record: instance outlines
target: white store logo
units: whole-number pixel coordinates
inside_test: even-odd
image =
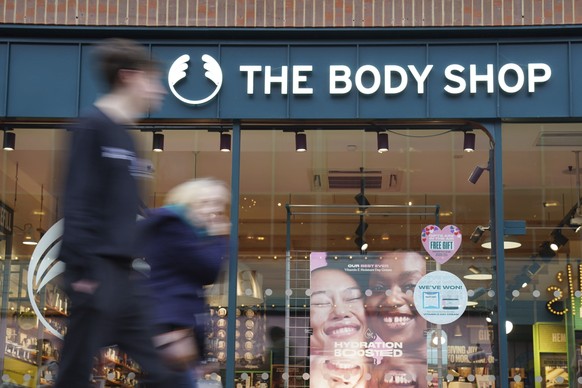
[[[188,70],[190,58],[189,54],[184,54],[174,61],[170,68],[168,75],[168,84],[173,95],[178,99],[186,104],[195,106],[203,104],[213,99],[217,95],[221,88],[223,80],[223,75],[222,70],[218,62],[211,56],[207,54],[202,55],[201,59],[204,63],[203,68],[206,70],[204,74],[206,78],[213,82],[216,86],[211,94],[201,99],[188,99],[184,97],[177,91],[175,87],[181,80],[185,79],[187,75],[186,70]]]
[[[29,299],[32,307],[40,322],[49,332],[57,337],[62,339],[63,335],[52,326],[41,312],[36,300],[35,295],[40,291],[52,280],[64,272],[65,266],[63,262],[58,260],[62,237],[64,224],[64,219],[61,219],[50,228],[44,235],[36,246],[32,255],[28,270],[27,279],[27,287]]]

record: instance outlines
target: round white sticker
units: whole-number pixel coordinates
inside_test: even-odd
[[[414,300],[417,310],[424,319],[433,324],[447,324],[455,321],[464,313],[467,303],[467,290],[462,280],[452,273],[445,271],[434,271],[422,277],[417,284],[414,290]]]

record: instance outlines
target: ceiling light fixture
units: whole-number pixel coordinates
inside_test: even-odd
[[[475,266],[471,266],[467,269],[471,272],[463,276],[463,278],[470,280],[491,280],[492,278],[492,274],[484,268],[479,268]]]
[[[456,337],[462,337],[462,333],[461,329],[459,325],[457,325],[455,326],[454,335]]]
[[[157,152],[163,152],[164,150],[164,137],[163,133],[159,133],[155,132],[153,134],[152,151]]]
[[[562,234],[560,230],[556,229],[552,234],[553,238],[554,238],[553,242],[550,243],[550,247],[553,251],[557,251],[569,241],[569,239]]]
[[[231,152],[231,137],[230,133],[226,132],[220,132],[220,151],[223,152]]]
[[[34,237],[34,234],[33,225],[29,223],[28,223],[23,226],[24,238],[22,243],[25,245],[37,245],[37,242],[38,243]]]
[[[551,260],[552,258],[556,256],[556,252],[551,249],[549,241],[544,241],[540,246],[538,253],[542,260],[547,261]]]
[[[295,133],[296,151],[299,152],[305,152],[307,149],[307,145],[306,134],[303,132],[297,132]]]
[[[477,243],[480,239],[486,230],[488,230],[491,228],[488,226],[484,226],[478,225],[468,239],[474,243]]]
[[[544,203],[543,201],[543,206],[546,207],[555,207],[559,205],[559,202],[557,201],[545,201]]]
[[[506,250],[511,249],[515,249],[521,247],[522,244],[518,241],[509,236],[505,235],[503,239],[503,249]],[[488,238],[480,245],[484,248],[488,249],[492,249],[492,243],[490,238]]]
[[[359,192],[354,198],[359,205],[364,206],[370,206],[370,203],[363,193]],[[366,208],[365,207],[361,207],[358,209],[362,212],[366,210]]]
[[[354,242],[362,254],[366,253],[366,252],[368,248],[368,243],[365,241],[364,236],[366,231],[368,227],[368,224],[361,219],[359,224],[355,232],[356,236],[354,240]]]
[[[7,130],[4,130],[3,143],[3,150],[9,151],[13,151],[15,148],[15,132]]]
[[[487,170],[489,170],[489,168],[487,167],[476,166],[469,176],[468,181],[471,183],[476,184],[479,179],[484,171]]]
[[[464,144],[463,148],[465,152],[471,152],[475,151],[476,136],[474,132],[464,132]]]
[[[378,153],[383,153],[388,151],[389,149],[389,143],[388,134],[384,132],[377,132],[377,149]]]

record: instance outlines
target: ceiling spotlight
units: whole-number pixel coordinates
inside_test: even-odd
[[[389,149],[389,143],[388,134],[384,132],[378,132],[377,135],[377,149],[378,153],[383,153],[388,151]]]
[[[153,135],[152,151],[157,152],[163,152],[164,148],[164,136],[162,133],[158,133],[154,132]]]
[[[307,150],[307,146],[306,135],[304,132],[296,132],[295,137],[296,147],[296,151],[299,152],[304,152]]]
[[[359,205],[366,206],[370,206],[370,203],[363,193],[359,192],[354,198]],[[358,209],[362,212],[366,210],[365,208],[361,207]]]
[[[15,133],[16,132],[4,130],[3,145],[3,150],[10,151],[14,150],[15,148]]]
[[[550,247],[553,251],[557,251],[569,241],[568,238],[563,235],[560,230],[555,230],[552,234],[553,238],[554,236],[554,241],[550,243]]]
[[[540,264],[536,262],[534,262],[528,267],[527,268],[526,273],[527,275],[530,279],[534,277],[541,269],[542,268]]]
[[[552,250],[550,246],[550,242],[548,241],[544,241],[540,246],[538,253],[542,260],[547,261],[551,260],[556,255],[555,251]]]
[[[478,225],[480,226],[477,226],[469,238],[473,243],[477,243],[482,236],[484,234],[485,230],[489,230],[491,228],[488,226],[484,226]]]
[[[221,132],[220,135],[220,151],[223,152],[230,152],[231,150],[231,137],[230,133],[226,132]]]
[[[476,137],[475,133],[471,132],[464,132],[464,145],[463,147],[465,152],[473,152],[475,149]]]
[[[368,248],[368,243],[363,239],[364,238],[359,236],[355,238],[354,241],[356,245],[360,250],[360,251],[363,255]]]
[[[468,181],[474,184],[476,184],[483,172],[483,171],[488,170],[488,168],[479,166],[476,166],[470,175],[468,179]]]
[[[364,238],[365,233],[368,227],[367,223],[363,221],[363,217],[360,217],[360,222],[355,232],[356,237],[354,241],[356,245],[360,250],[363,255],[368,248],[368,245]]]

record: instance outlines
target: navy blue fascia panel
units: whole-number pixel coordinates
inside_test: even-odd
[[[169,92],[162,108],[150,116],[157,119],[343,119],[404,119],[473,118],[486,119],[509,118],[582,118],[582,78],[582,43],[576,41],[516,42],[396,43],[339,43],[315,43],[227,43],[184,44],[158,43],[150,45],[153,56],[162,63],[164,84]],[[4,117],[30,117],[61,118],[76,117],[83,108],[91,104],[103,90],[94,75],[90,43],[10,43],[0,44],[0,115]]]
[[[75,117],[77,113],[79,91],[79,44],[10,44],[9,49],[9,60],[6,111],[7,117]],[[0,62],[4,62],[4,56]]]

